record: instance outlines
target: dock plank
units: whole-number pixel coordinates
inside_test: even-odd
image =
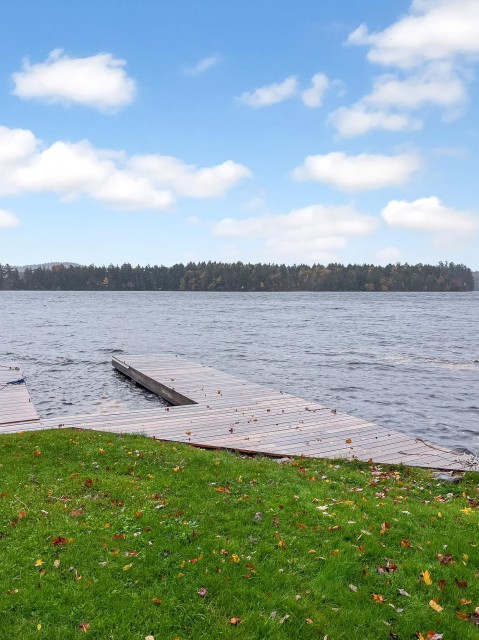
[[[0,430],[3,431],[3,426],[21,423],[34,422],[39,422],[39,417],[31,401],[21,368],[15,363],[2,363],[0,366]]]

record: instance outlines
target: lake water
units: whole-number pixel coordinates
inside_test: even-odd
[[[266,384],[353,414],[367,420],[475,454],[479,452],[479,292],[458,294],[376,293],[219,293],[173,292],[0,292],[0,361],[17,361],[22,365],[35,406],[41,416],[104,412],[151,407],[162,402],[155,396],[139,388],[111,369],[111,356],[116,353],[151,353],[172,352],[253,381]]]

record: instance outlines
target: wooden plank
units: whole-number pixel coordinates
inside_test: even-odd
[[[31,401],[21,368],[16,363],[2,363],[0,366],[0,432],[3,432],[6,425],[16,424],[33,421],[39,421],[38,415]],[[17,380],[22,382],[16,383]]]

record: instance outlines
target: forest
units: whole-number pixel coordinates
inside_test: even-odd
[[[306,265],[249,264],[245,263],[200,262],[167,266],[134,266],[130,264],[102,266],[64,265],[60,263],[32,268],[19,268],[0,264],[0,290],[150,291],[374,291],[381,292],[394,291],[449,292],[469,291],[475,289],[472,271],[466,265],[442,262],[437,265],[417,264],[391,264],[384,266],[350,264]]]

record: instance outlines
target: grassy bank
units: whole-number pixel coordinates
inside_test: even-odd
[[[246,458],[225,452],[206,451],[142,438],[66,430],[0,436],[0,607],[2,614],[0,638],[65,639],[83,637],[105,639],[214,639],[307,638],[351,639],[426,638],[477,639],[479,618],[473,612],[479,605],[478,491],[479,474],[468,474],[457,486],[438,482],[423,470],[303,460],[283,465],[264,458]]]

